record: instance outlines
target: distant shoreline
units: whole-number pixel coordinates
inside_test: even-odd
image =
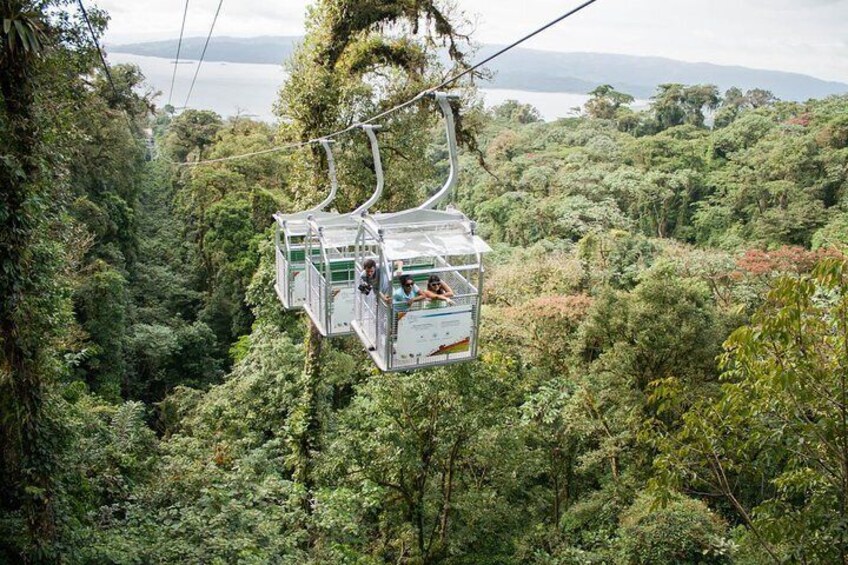
[[[637,98],[647,99],[655,92],[658,85],[663,83],[714,84],[723,92],[732,86],[744,91],[754,88],[769,90],[782,100],[799,101],[848,93],[848,84],[823,80],[803,74],[706,63],[691,63],[664,58],[602,53],[566,53],[518,48],[502,56],[489,67],[495,74],[490,88],[545,93],[585,94],[602,84],[608,84]],[[209,45],[204,63],[221,62],[241,64],[281,66],[303,38],[293,36],[246,38],[216,37]],[[178,43],[174,40],[108,46],[110,52],[168,59],[173,61]],[[185,38],[181,47],[181,60],[197,60],[206,38]],[[482,58],[495,51],[499,46],[483,45],[476,58]]]
[[[287,77],[280,65],[213,62],[204,62],[190,104],[193,108],[213,110],[224,117],[235,115],[247,116],[271,123],[277,121],[272,110],[279,89]],[[532,92],[519,89],[489,88],[480,87],[486,106],[490,107],[511,99],[534,106],[546,121],[569,116],[572,108],[583,105],[589,97],[585,94],[571,93]],[[132,63],[140,67],[149,85],[162,93],[156,103],[161,106],[167,101],[173,67],[173,59],[110,52],[109,59],[112,64]],[[182,72],[178,71],[172,101],[173,106],[181,106],[193,73],[186,69]],[[647,100],[635,100],[634,106],[646,105]],[[187,62],[192,67],[194,62]]]

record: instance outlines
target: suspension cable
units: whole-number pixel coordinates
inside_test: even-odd
[[[531,38],[570,17],[597,1],[598,0],[586,0],[585,2],[531,32],[470,67],[444,80],[440,83],[422,91],[410,99],[393,107],[332,133],[297,143],[291,143],[270,148],[265,150],[208,160],[182,163],[178,166],[194,166],[233,160],[282,151],[301,147],[320,142],[321,139],[332,139],[358,128],[365,124],[376,122],[419,101],[426,96],[453,83],[476,70]]]
[[[219,0],[217,8],[208,34],[199,60],[187,95],[183,106],[187,109],[189,100],[198,77],[199,71],[205,56],[212,34],[220,12],[222,6],[223,0]]]
[[[82,0],[78,0],[78,4],[82,16],[86,24],[93,42],[97,50],[100,60],[114,96],[116,106],[120,101],[120,97],[112,76],[110,69],[108,65],[94,29]],[[126,121],[131,136],[135,138],[134,129],[128,114],[125,109],[121,111]]]
[[[172,77],[167,104],[171,104],[177,70],[179,63],[181,48],[189,3],[189,0],[186,0],[184,10],[178,44]]]

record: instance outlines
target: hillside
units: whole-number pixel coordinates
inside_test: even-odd
[[[113,53],[111,67],[96,47],[109,14],[71,17],[53,2],[5,2],[0,51],[0,564],[498,565],[751,565],[848,563],[848,94],[795,103],[760,90],[719,92],[716,85],[663,84],[645,105],[607,86],[581,96],[555,92],[550,98],[586,98],[582,112],[546,122],[534,106],[512,99],[486,109],[467,83],[452,101],[415,95],[443,69],[416,44],[380,32],[418,28],[420,40],[441,46],[465,26],[437,10],[448,2],[329,0],[313,2],[293,67],[220,62],[203,65],[208,95],[248,96],[261,81],[276,81],[275,124],[196,107],[157,107],[157,84],[191,78],[200,63]],[[312,212],[307,236],[283,216],[315,209],[337,187],[326,216]],[[451,213],[423,209],[448,178]],[[584,81],[603,80],[598,68],[574,66]],[[540,72],[528,55],[522,72]],[[380,134],[357,126],[378,121]],[[458,68],[472,64],[454,52]]]
[[[706,83],[715,84],[723,91],[733,86],[746,90],[756,88],[770,89],[779,99],[800,101],[848,92],[848,84],[822,80],[803,74],[706,63],[689,63],[666,58],[602,53],[562,53],[518,48],[503,55],[490,68],[496,73],[491,86],[498,88],[543,92],[587,93],[600,84],[609,84],[638,98],[647,98],[655,91],[658,84],[673,82],[687,84]],[[269,37],[251,38],[215,37],[208,47],[206,60],[237,63],[278,64],[287,58],[301,38],[293,36]],[[153,57],[173,58],[177,45],[176,39],[163,41],[111,46],[110,51]],[[196,59],[200,56],[205,38],[184,38],[181,59]],[[494,45],[483,45],[477,58],[484,58],[501,47]]]

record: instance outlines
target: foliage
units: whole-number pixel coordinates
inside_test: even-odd
[[[191,155],[197,160],[202,160],[205,156],[204,151],[212,145],[218,132],[223,125],[220,116],[210,111],[188,109],[172,120],[168,127],[168,133],[164,141],[174,159],[180,162],[187,161]]]
[[[586,102],[585,107],[586,113],[591,117],[597,119],[614,119],[622,106],[626,106],[634,101],[633,96],[617,91],[610,85],[602,85],[589,92],[591,98]]]
[[[811,274],[779,279],[749,325],[737,329],[727,340],[722,361],[725,382],[720,397],[698,403],[684,417],[685,424],[678,434],[664,439],[664,455],[658,462],[661,476],[674,483],[724,496],[737,516],[751,531],[745,542],[761,546],[775,560],[794,559],[820,562],[842,560],[846,547],[840,517],[844,512],[845,488],[836,470],[845,464],[841,447],[845,433],[845,390],[844,375],[846,327],[844,323],[846,284],[844,259],[828,259],[821,262]],[[763,485],[754,492],[753,484]]]
[[[720,564],[732,562],[732,543],[727,538],[727,526],[701,502],[683,497],[678,497],[662,506],[648,497],[640,497],[622,516],[621,538],[619,542],[620,559],[622,563],[636,564],[643,563]]]
[[[291,76],[278,98],[279,127],[199,110],[151,112],[154,96],[136,66],[112,67],[114,91],[78,21],[52,3],[4,3],[0,53],[0,348],[0,562],[480,563],[845,562],[845,327],[845,248],[848,139],[845,96],[797,103],[776,101],[768,91],[729,89],[722,97],[712,85],[661,84],[646,110],[630,109],[632,97],[603,84],[593,90],[584,115],[543,123],[534,107],[514,101],[483,111],[467,82],[454,109],[465,148],[454,203],[480,223],[479,231],[497,250],[488,256],[479,361],[405,374],[378,375],[356,339],[319,340],[299,316],[282,311],[273,288],[275,269],[270,215],[314,203],[326,192],[326,164],[318,147],[193,165],[322,135],[392,106],[465,65],[464,19],[449,2],[324,1],[310,9],[307,38],[288,65]],[[381,136],[388,189],[378,208],[393,211],[419,202],[446,174],[446,145],[431,104],[392,114]],[[361,134],[350,133],[335,144],[342,191],[336,207],[345,211],[363,200],[373,184],[373,164]],[[94,9],[95,33],[101,33],[108,15]]]

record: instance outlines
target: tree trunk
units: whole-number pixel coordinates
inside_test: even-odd
[[[304,376],[303,405],[306,410],[306,426],[300,440],[300,453],[302,462],[301,481],[310,493],[313,487],[312,457],[318,447],[318,434],[320,426],[318,411],[318,388],[321,376],[320,360],[323,342],[323,337],[314,324],[310,322],[306,345],[306,358]]]
[[[447,544],[448,538],[449,519],[450,515],[453,487],[455,465],[461,443],[459,440],[454,445],[451,450],[448,463],[446,475],[443,481],[443,493],[444,501],[440,523],[440,546],[443,551]]]
[[[7,34],[0,34],[0,118],[5,122],[4,159],[0,161],[0,356],[0,486],[0,508],[7,511],[23,511],[34,555],[42,552],[37,546],[49,545],[56,534],[52,503],[51,450],[43,445],[43,381],[39,364],[42,354],[39,336],[32,335],[27,319],[25,300],[33,275],[32,242],[44,216],[38,205],[39,169],[38,162],[39,134],[34,114],[34,86],[32,78],[32,55],[20,49],[9,51]],[[19,16],[26,6],[18,0],[0,0],[0,14],[7,18]]]
[[[295,479],[303,485],[304,491],[302,506],[306,514],[311,517],[313,512],[314,482],[314,456],[319,448],[320,421],[319,416],[319,401],[318,394],[321,375],[320,361],[323,342],[323,337],[314,324],[310,321],[306,341],[305,367],[302,381],[303,387],[300,406],[303,411],[303,426],[297,439],[298,465],[295,471]],[[306,524],[310,547],[315,546],[316,536],[310,519]]]

